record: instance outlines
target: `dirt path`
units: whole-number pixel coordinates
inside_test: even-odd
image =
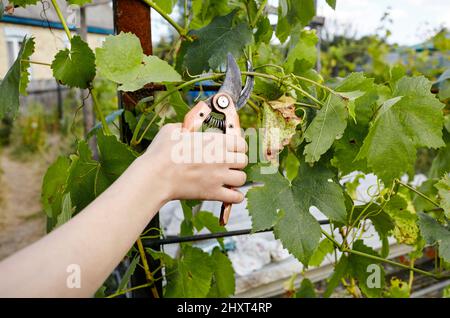
[[[1,170],[0,189],[0,259],[2,259],[36,240],[45,234],[46,218],[40,203],[40,193],[42,178],[46,169],[46,165],[40,160],[31,160],[23,162],[13,160],[9,155],[8,150],[5,149],[0,155],[0,166]]]

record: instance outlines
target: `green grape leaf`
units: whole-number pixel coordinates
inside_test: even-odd
[[[431,84],[424,76],[419,77],[404,77],[397,82],[391,99],[384,102],[358,154],[356,159],[367,158],[368,165],[379,178],[386,184],[390,184],[393,178],[400,177],[403,173],[412,171],[416,156],[416,151],[418,147],[438,148],[444,146],[442,139],[443,115],[441,110],[444,106],[430,92]]]
[[[170,14],[172,13],[173,8],[175,5],[177,1],[178,0],[153,0],[165,13]]]
[[[399,243],[408,244],[410,245],[415,244],[419,237],[419,229],[417,225],[417,215],[408,209],[408,202],[400,195],[396,195],[389,200],[384,206],[384,211],[390,215],[394,223],[393,235]]]
[[[264,43],[269,44],[273,34],[273,29],[269,19],[265,16],[264,16],[259,19],[259,20],[257,24],[257,30],[254,35],[256,44],[257,43]]]
[[[421,232],[424,238],[428,244],[439,244],[439,254],[446,262],[450,262],[450,232],[449,228],[442,225],[438,223],[435,219],[430,216],[426,214],[421,212],[419,215],[419,224]]]
[[[66,190],[71,194],[72,202],[76,208],[76,212],[80,211],[96,198],[99,193],[107,187],[108,183],[104,178],[103,174],[98,173],[100,166],[98,162],[92,159],[92,154],[87,143],[81,140],[78,144],[77,154],[71,156],[71,164],[69,170],[69,174],[66,185]]]
[[[343,278],[347,275],[349,268],[348,256],[342,255],[341,256],[339,260],[335,266],[334,270],[331,276],[328,280],[326,289],[323,295],[323,297],[327,298],[330,297],[334,290],[340,285],[342,278]]]
[[[391,278],[391,279],[389,288],[385,294],[386,297],[393,298],[409,298],[410,296],[410,289],[408,284],[395,277]]]
[[[274,160],[283,147],[289,144],[296,131],[296,127],[302,121],[295,113],[295,99],[288,96],[283,96],[276,100],[263,103],[263,126],[265,130],[263,138],[263,152],[267,160]]]
[[[290,73],[296,71],[296,73],[301,73],[301,71],[305,71],[314,67],[316,63],[317,57],[317,47],[316,47],[318,40],[315,30],[302,30],[292,35],[291,47],[288,53],[284,66],[285,72]]]
[[[76,35],[70,40],[71,48],[69,49],[60,50],[55,56],[51,66],[55,79],[70,87],[76,87],[85,89],[89,87],[96,74],[95,61],[95,56],[93,52],[89,47],[87,43],[82,40],[80,36]]]
[[[0,119],[7,115],[14,118],[19,108],[19,94],[26,93],[26,87],[28,83],[28,71],[29,63],[21,60],[28,60],[33,52],[34,50],[34,38],[30,37],[30,38],[24,37],[21,48],[15,61],[2,80],[0,84]]]
[[[60,213],[62,204],[62,198],[64,193],[69,172],[70,162],[68,158],[60,156],[56,161],[49,166],[44,176],[42,186],[41,196],[41,200],[44,210],[49,218],[56,218],[59,213]]]
[[[310,266],[320,266],[324,259],[325,259],[326,255],[332,253],[334,250],[334,245],[329,239],[325,238],[320,243],[318,247],[314,252],[314,253],[311,257],[308,264]]]
[[[108,36],[101,47],[96,49],[96,62],[99,72],[99,74],[119,85],[118,89],[124,91],[135,91],[143,87],[147,84],[153,82],[157,83],[162,82],[176,82],[181,81],[180,75],[166,62],[155,56],[148,56],[144,54],[139,40],[134,34],[121,32],[118,36]]]
[[[335,9],[336,7],[336,0],[326,0],[327,4],[332,8]]]
[[[70,193],[67,193],[63,196],[61,213],[57,216],[57,222],[55,226],[56,227],[58,227],[70,220],[74,212],[74,208],[72,206],[70,195]]]
[[[228,14],[232,10],[232,6],[228,4],[228,0],[192,0],[192,7],[193,17],[190,23],[190,29],[195,29],[200,28],[211,22],[214,17]]]
[[[10,3],[15,5],[16,6],[22,7],[24,8],[29,5],[36,5],[38,1],[39,0],[11,0]]]
[[[139,255],[136,255],[132,260],[129,266],[123,276],[116,290],[116,294],[117,293],[121,291],[127,287],[128,283],[136,268],[138,263],[139,263],[140,257]]]
[[[354,101],[355,109],[355,121],[349,118],[343,137],[334,142],[334,156],[331,163],[338,168],[342,175],[348,174],[354,171],[368,172],[367,165],[365,158],[361,159],[355,159],[359,151],[368,132],[370,120],[377,105],[377,101],[379,97],[376,87],[373,87],[373,79],[366,79],[362,73],[353,73],[336,87],[336,90],[341,93],[347,91],[365,91],[366,93]]]
[[[429,179],[425,181],[416,189],[419,191],[423,194],[430,198],[434,199],[437,197],[438,191],[434,184],[436,184],[438,180],[436,179]],[[416,211],[422,212],[426,210],[430,210],[435,208],[437,207],[421,196],[420,196],[416,194],[414,195],[413,196],[413,201],[414,207]]]
[[[79,141],[77,155],[71,155],[72,162],[70,166],[66,192],[67,191],[71,193],[72,201],[76,207],[76,211],[79,212],[91,202],[116,180],[134,160],[137,156],[128,146],[122,143],[114,136],[106,136],[100,131],[97,135],[97,139],[100,157],[98,162],[92,158],[92,154],[86,142]]]
[[[231,262],[225,254],[221,252],[219,248],[215,247],[211,255],[211,260],[213,265],[214,275],[213,273],[212,284],[210,290],[207,297],[218,298],[223,298],[231,296],[235,293],[235,279],[233,267]]]
[[[433,160],[428,174],[429,178],[440,178],[446,173],[450,172],[450,132],[445,129],[443,131],[443,139],[445,143],[445,147],[439,149],[436,156]],[[447,116],[447,122],[450,122],[450,116]]]
[[[342,136],[347,125],[347,119],[348,113],[346,109],[346,104],[342,98],[333,94],[330,94],[327,99],[323,107],[318,112],[311,123],[305,131],[305,138],[308,143],[305,147],[304,152],[305,156],[307,162],[313,163],[319,160],[322,154],[323,154],[330,148],[337,137]]]
[[[185,54],[183,60],[183,64],[190,74],[199,74],[210,69],[215,70],[226,61],[226,56],[229,51],[236,59],[241,55],[245,46],[252,41],[252,32],[246,22],[240,22],[233,26],[233,21],[238,11],[234,11],[225,16],[218,16],[213,19],[210,24],[200,29],[189,32],[189,35],[196,39],[192,42],[184,41]]]
[[[298,173],[298,171],[300,163],[296,155],[289,151],[288,154],[285,159],[285,164],[286,176],[289,181],[290,181],[294,180]]]
[[[27,94],[26,90],[29,83],[29,76],[30,76],[29,72],[30,62],[28,62],[29,59],[34,52],[35,50],[35,42],[33,37],[31,37],[27,42],[24,48],[21,59],[21,69],[20,84],[19,93],[22,95],[27,95]]]
[[[168,298],[195,298],[206,297],[210,289],[210,287],[214,270],[214,265],[213,261],[209,255],[198,248],[192,247],[188,245],[184,245],[182,249],[182,256],[171,266],[167,266],[166,271],[167,284],[164,296]]]
[[[438,193],[440,197],[440,205],[444,211],[445,214],[448,219],[450,219],[450,180],[448,176],[449,175],[445,175],[440,181],[436,183],[435,187],[438,189]]]
[[[227,231],[225,227],[220,225],[218,217],[217,217],[210,212],[204,211],[199,211],[192,219],[193,226],[195,227],[197,231],[201,231],[204,228],[208,229],[211,233],[227,232],[225,231]],[[223,238],[219,238],[217,239],[219,243],[223,248]]]
[[[450,99],[450,69],[447,69],[446,71],[442,73],[440,77],[438,78],[437,82],[439,86],[439,91],[438,93],[440,100],[444,101],[445,100]]]
[[[295,298],[315,298],[317,297],[316,294],[314,287],[314,285],[309,279],[305,278],[302,281],[300,286],[295,295]]]
[[[380,297],[382,293],[385,283],[385,278],[384,269],[380,262],[366,257],[354,254],[351,254],[347,257],[351,275],[358,280],[358,285],[363,293],[368,297]],[[362,240],[356,240],[353,244],[352,249],[361,252],[380,257],[373,249],[365,245]],[[378,271],[379,275],[376,275]]]
[[[283,43],[290,34],[292,29],[301,26],[306,26],[315,15],[315,7],[314,0],[280,0],[278,8],[278,21],[277,25],[276,34],[280,41]]]
[[[317,165],[313,167],[303,163],[300,167],[297,177],[291,183],[279,173],[261,174],[263,166],[254,165],[249,172],[249,179],[258,182],[263,182],[264,186],[250,189],[247,194],[247,207],[252,219],[252,226],[254,231],[262,230],[274,226],[274,233],[276,238],[280,239],[284,247],[304,264],[308,264],[310,258],[318,246],[321,235],[321,229],[316,219],[310,214],[309,210],[313,205],[332,220],[344,222],[346,213],[343,194],[340,186],[332,181],[333,174],[324,167]]]
[[[168,98],[168,102],[175,112],[175,119],[178,123],[183,121],[186,114],[190,111],[190,107],[188,105],[184,100],[180,92],[176,91],[175,93],[171,94]],[[174,85],[166,84],[167,90],[170,91],[175,90],[175,86]]]

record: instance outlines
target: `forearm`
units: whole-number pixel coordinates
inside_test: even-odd
[[[109,188],[78,215],[68,222],[40,240],[0,263],[0,296],[17,297],[90,297],[97,289],[118,264],[151,219],[163,204],[166,197],[165,188],[160,183],[157,167],[142,163],[142,159],[137,159],[123,175]],[[70,274],[67,270],[71,264],[79,265],[81,277],[81,288],[68,288],[67,279]]]

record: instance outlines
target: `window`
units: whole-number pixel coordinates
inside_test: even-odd
[[[6,41],[7,48],[8,54],[8,68],[10,68],[14,62],[20,50],[20,47],[22,43],[22,39],[20,38],[7,38]]]
[[[16,28],[11,28],[7,27],[4,29],[5,33],[7,51],[8,69],[11,67],[18,55],[24,37],[30,33],[26,31],[27,30]]]

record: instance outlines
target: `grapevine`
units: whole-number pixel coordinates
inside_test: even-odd
[[[42,186],[42,203],[52,229],[79,212],[114,182],[142,151],[142,144],[150,142],[162,124],[181,121],[189,109],[184,93],[208,80],[220,83],[224,75],[221,70],[227,52],[231,52],[243,66],[246,59],[251,59],[254,70],[242,74],[255,77],[255,89],[244,111],[244,128],[279,128],[283,138],[276,149],[263,148],[266,154],[276,152],[280,159],[278,163],[265,160],[251,164],[247,170],[248,181],[259,184],[248,191],[246,198],[254,232],[271,229],[287,250],[307,268],[320,265],[327,255],[335,256],[335,270],[328,279],[324,296],[329,296],[340,283],[354,296],[377,297],[387,296],[399,281],[386,282],[383,273],[381,286],[369,287],[367,265],[378,264],[384,274],[383,263],[410,271],[407,295],[411,291],[415,273],[439,280],[450,278],[450,178],[450,124],[448,87],[449,75],[441,81],[442,89],[438,95],[433,94],[430,78],[409,70],[399,62],[384,72],[351,72],[340,78],[316,72],[318,36],[314,30],[305,29],[315,14],[313,0],[280,0],[277,25],[273,29],[267,15],[268,0],[208,1],[180,1],[181,21],[177,21],[170,14],[179,1],[141,0],[161,16],[178,34],[167,60],[144,54],[138,38],[129,32],[108,36],[102,46],[93,50],[78,36],[71,33],[56,0],[52,4],[70,43],[70,48],[59,51],[52,61],[33,61],[34,39],[25,37],[19,55],[0,85],[0,115],[16,116],[19,106],[19,94],[23,94],[29,77],[28,70],[30,63],[51,67],[55,79],[67,86],[91,90],[95,114],[100,123],[96,132],[100,158],[94,158],[85,140],[79,141],[76,153],[68,157],[60,157],[49,167]],[[121,289],[107,295],[115,297],[137,289],[151,287],[153,297],[227,297],[235,294],[234,272],[221,240],[210,254],[188,243],[181,243],[181,256],[173,258],[163,252],[145,248],[140,237],[137,242],[140,262],[145,270],[147,281],[145,285]],[[162,83],[167,91],[137,101],[134,111],[124,111],[123,119],[133,132],[129,145],[119,141],[117,132],[109,123],[93,86],[94,78],[103,78],[116,84],[120,92],[142,91],[148,83]],[[192,213],[197,202],[183,202],[184,221],[181,226],[181,235],[190,235],[205,228],[212,232],[226,231],[210,212]],[[359,177],[345,183],[339,181],[355,171],[378,176],[378,186],[367,202],[356,204],[355,188],[359,185]],[[420,149],[432,149],[433,160],[428,172],[428,188],[411,185],[417,154]],[[429,271],[414,267],[415,260],[421,257],[425,246],[435,246],[441,261],[435,270]],[[159,296],[154,285],[155,279],[146,258],[148,254],[160,261],[165,270],[165,293]],[[389,258],[389,239],[411,246],[409,266]],[[373,225],[383,247],[378,252],[364,243],[368,223]],[[331,231],[322,227],[309,211],[312,206],[318,209],[330,220]],[[275,174],[261,174],[261,168],[275,165]],[[20,6],[34,5],[35,0],[11,1]],[[328,5],[335,9],[336,1],[327,0]],[[63,209],[68,199],[73,209]],[[271,41],[274,37],[280,44],[274,45]],[[303,283],[300,289],[313,287]]]

